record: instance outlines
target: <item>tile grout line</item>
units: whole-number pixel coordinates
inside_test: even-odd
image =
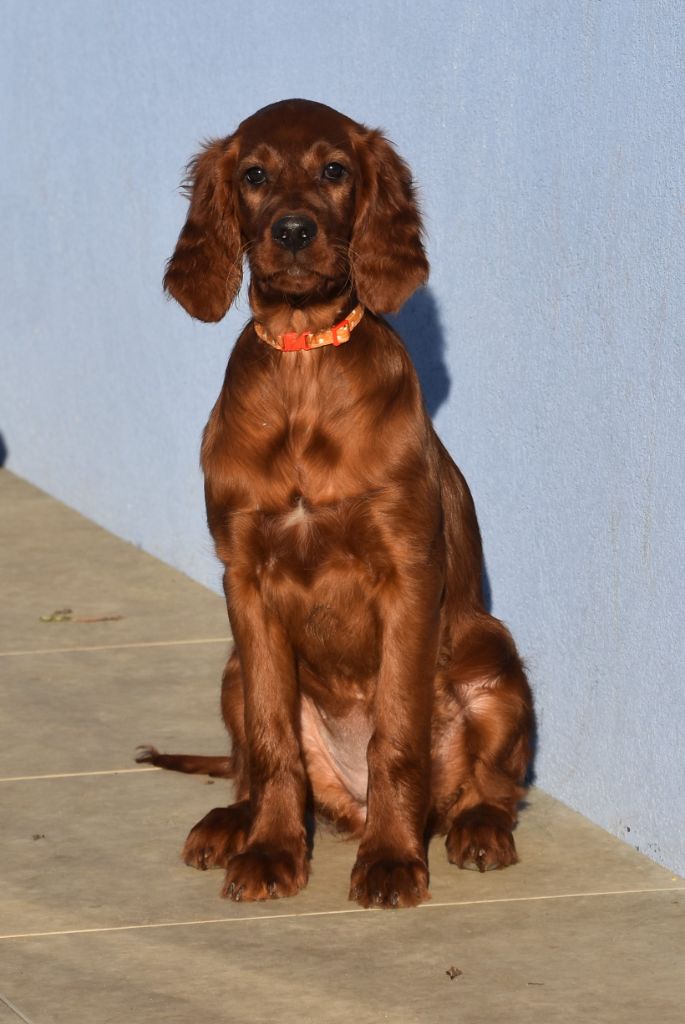
[[[73,772],[48,774],[24,776],[12,777],[0,777],[0,783],[23,781],[31,781],[55,779],[76,778],[91,776],[96,776],[117,775],[129,773],[135,773],[158,772],[163,769],[153,766],[147,767]]]
[[[224,918],[177,921],[132,925],[59,930],[43,932],[19,933],[0,935],[0,941],[17,939],[53,937],[89,934],[100,934],[117,932],[219,924],[239,924],[245,922],[302,919],[320,917],[373,913],[375,908],[365,908],[357,907],[326,911],[312,911]],[[685,892],[685,885],[676,887],[655,887],[655,888],[555,894],[521,897],[505,897],[501,898],[446,902],[425,903],[417,907],[419,911],[479,905],[488,905],[595,897],[646,894],[668,892]]]
[[[216,644],[220,643],[231,644],[233,639],[229,636],[220,638],[206,638],[160,641],[144,641],[113,644],[65,647],[14,651],[0,651],[0,658],[5,658],[25,656],[115,650],[121,649],[170,647],[188,645]]]
[[[4,1004],[7,1008],[23,1021],[27,1024],[33,1024],[33,1022],[20,1011],[7,997],[0,993],[0,1003]]]

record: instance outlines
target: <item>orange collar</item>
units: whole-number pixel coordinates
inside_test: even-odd
[[[299,351],[303,350],[307,351],[329,345],[338,346],[348,341],[353,330],[358,325],[364,314],[364,308],[361,304],[356,306],[346,318],[325,331],[313,333],[305,332],[298,334],[294,332],[287,332],[274,338],[268,334],[263,325],[255,321],[253,325],[256,333],[261,340],[275,349],[286,352]]]

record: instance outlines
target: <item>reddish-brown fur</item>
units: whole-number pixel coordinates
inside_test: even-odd
[[[319,104],[293,99],[265,108],[246,120],[231,137],[210,143],[191,166],[189,214],[164,278],[166,287],[191,315],[208,322],[223,318],[240,285],[244,254],[251,270],[250,301],[255,318],[272,334],[328,329],[361,301],[366,312],[347,344],[312,351],[278,352],[260,341],[250,320],[235,344],[222,390],[205,429],[202,453],[209,527],[225,569],[224,588],[235,645],[223,675],[222,710],[232,742],[231,758],[197,758],[145,749],[140,758],[161,766],[234,777],[237,803],[213,810],[191,830],[183,852],[187,864],[226,869],[223,894],[237,900],[292,895],[306,884],[309,865],[305,818],[308,805],[360,840],[349,896],[364,906],[409,906],[428,898],[427,835],[445,833],[449,860],[461,867],[506,867],[517,859],[512,833],[530,754],[532,700],[520,658],[505,626],[486,612],[481,597],[482,545],[469,487],[431,427],[413,367],[400,339],[379,314],[397,310],[429,274],[409,170],[384,137]],[[300,250],[287,249],[272,238],[272,225],[286,215],[305,215],[317,225],[316,237]],[[265,173],[262,183],[251,183],[244,174],[257,166]],[[342,175],[323,173],[332,162],[345,169]]]

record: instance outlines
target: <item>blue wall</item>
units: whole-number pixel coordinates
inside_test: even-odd
[[[472,485],[483,530],[494,611],[511,625],[528,660],[537,694],[540,725],[538,783],[662,863],[685,873],[683,575],[683,289],[685,192],[683,178],[683,5],[677,0],[470,0],[321,3],[105,0],[4,0],[0,62],[3,225],[0,276],[0,425],[11,468],[131,541],[217,588],[220,576],[204,524],[197,456],[200,431],[219,388],[231,343],[248,312],[245,302],[217,327],[198,325],[161,296],[160,278],[186,210],[177,188],[184,164],[204,137],[230,132],[240,119],[267,102],[296,94],[321,100],[389,133],[413,167],[422,190],[433,270],[430,289],[408,306],[398,322],[409,336],[423,323],[427,337],[413,347],[437,426]]]

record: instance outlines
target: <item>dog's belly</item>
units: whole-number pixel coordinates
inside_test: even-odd
[[[370,719],[362,706],[353,707],[341,717],[331,717],[313,700],[303,694],[301,706],[301,741],[309,775],[317,801],[329,806],[336,804],[336,790],[345,792],[359,805],[366,805],[368,781],[367,749],[371,733]]]

